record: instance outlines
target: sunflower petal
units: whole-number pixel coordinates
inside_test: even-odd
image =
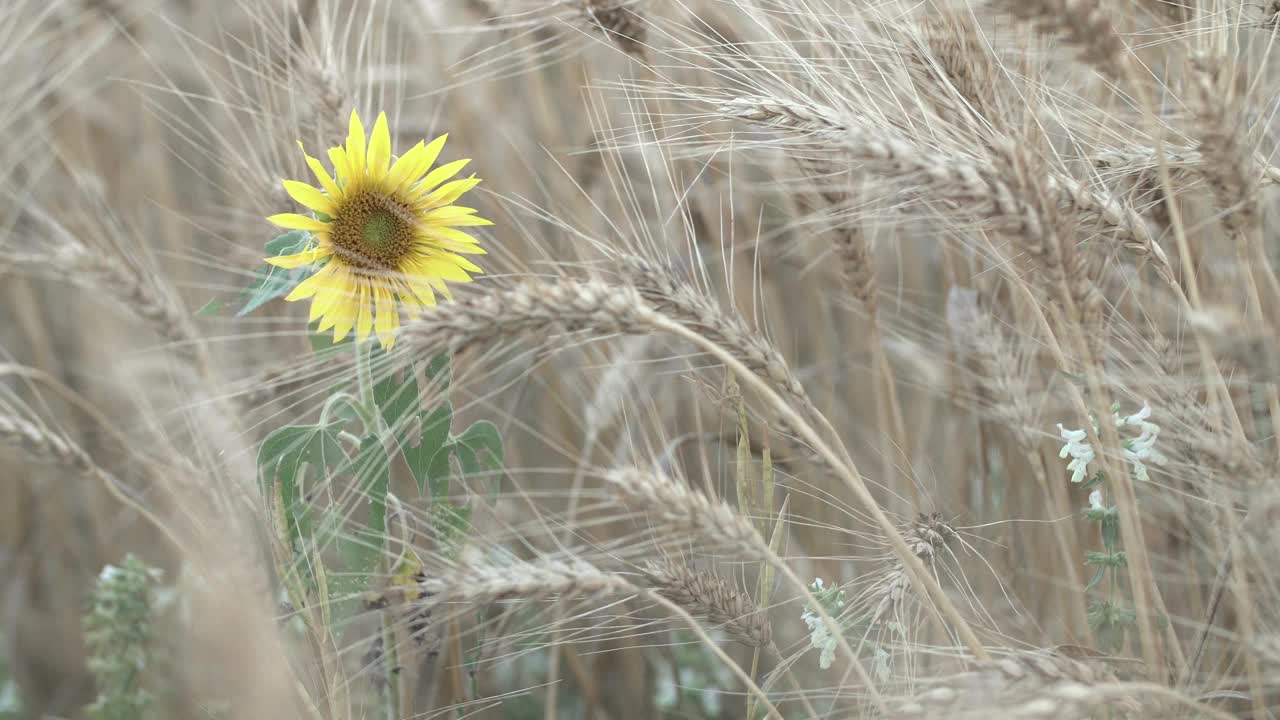
[[[306,230],[314,232],[321,231],[327,231],[330,229],[328,224],[311,217],[299,214],[291,213],[272,215],[266,220],[280,227],[288,229]]]
[[[445,227],[482,226],[493,225],[492,221],[476,216],[476,209],[453,205],[449,205],[425,212],[422,217],[423,222],[429,225]]]
[[[308,324],[314,322],[318,319],[327,315],[338,295],[331,290],[327,285],[323,285],[317,291],[312,300],[309,310]]]
[[[323,315],[318,327],[320,333],[335,327],[350,305],[351,285],[352,278],[350,273],[344,265],[336,264],[331,283],[330,289],[325,293]],[[335,337],[335,342],[345,337],[345,333],[340,337]]]
[[[446,253],[436,258],[455,264],[458,267],[471,273],[480,274],[484,273],[483,269],[473,263],[465,258],[452,253]]]
[[[450,179],[463,169],[469,163],[471,159],[461,159],[441,166],[433,170],[411,191],[409,200],[413,201],[432,190],[442,183]]]
[[[416,260],[411,267],[413,273],[427,278],[440,278],[451,281],[464,283],[471,282],[471,277],[455,263],[444,259],[429,257]]]
[[[341,147],[333,147],[328,150],[328,155],[334,168],[337,182],[339,186],[345,190],[349,187],[353,175],[347,157],[346,151]]]
[[[401,279],[394,282],[392,288],[388,291],[393,293],[397,302],[408,309],[411,315],[415,315],[420,313],[426,308],[410,286]]]
[[[418,201],[417,207],[422,210],[448,205],[454,202],[464,194],[480,184],[481,180],[473,177],[466,179],[447,182]]]
[[[409,276],[404,277],[404,285],[418,300],[420,306],[424,308],[434,306],[436,303],[435,296],[429,284],[424,277]]]
[[[391,153],[391,141],[385,112],[380,112],[373,128],[368,149],[367,166],[370,180],[375,183],[380,182],[387,174]]]
[[[373,289],[376,300],[375,332],[383,348],[389,350],[394,344],[396,333],[400,325],[399,312],[391,289],[382,285],[377,285]]]
[[[298,141],[298,147],[303,153],[307,163],[312,172],[320,184],[322,189],[332,198],[336,200],[342,197],[342,193],[337,184],[325,169],[318,159],[307,154],[301,141]]]
[[[367,164],[366,153],[366,134],[360,118],[357,112],[353,110],[350,117],[349,132],[346,144],[347,159],[351,172],[352,180],[365,176]]]
[[[477,243],[479,241],[462,231],[447,227],[437,226],[429,226],[418,234],[418,241],[424,246],[431,248],[437,248],[458,254],[475,255],[484,255],[489,253]]]
[[[312,297],[319,291],[323,289],[327,280],[333,272],[336,263],[330,262],[299,284],[285,297],[286,301],[291,302]]]
[[[263,259],[269,264],[285,269],[294,269],[310,265],[333,254],[332,248],[320,246],[299,253],[268,258]]]
[[[442,224],[447,227],[465,227],[488,226],[494,225],[492,221],[477,216],[470,215],[466,216],[460,216],[446,220]]]
[[[408,151],[394,161],[382,186],[393,193],[409,180],[410,174],[421,161],[425,148],[424,143],[420,141]]]
[[[372,287],[367,279],[362,279],[360,284],[357,305],[356,340],[362,342],[370,336],[373,328],[373,308]]]
[[[346,336],[350,334],[355,324],[359,309],[361,279],[349,271],[345,273],[346,279],[343,300],[336,304],[333,315],[334,319],[335,342],[341,342]]]
[[[445,281],[437,277],[430,277],[429,275],[426,279],[433,289],[447,300],[452,301],[453,297],[452,293]],[[470,282],[470,278],[465,282]]]
[[[426,226],[419,231],[418,237],[429,243],[447,240],[462,244],[478,245],[479,240],[463,231],[448,227],[440,226]]]
[[[318,189],[306,183],[284,179],[283,185],[290,196],[296,201],[312,210],[332,217],[336,214],[333,200]]]

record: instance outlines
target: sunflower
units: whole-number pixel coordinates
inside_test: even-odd
[[[401,304],[413,312],[435,304],[437,295],[452,297],[444,281],[465,283],[482,270],[463,255],[486,254],[474,238],[458,228],[493,224],[475,215],[476,210],[452,204],[481,181],[475,178],[452,180],[470,160],[459,160],[431,169],[446,142],[447,134],[428,143],[421,142],[392,162],[391,142],[385,114],[379,114],[368,140],[359,115],[352,111],[346,144],[327,151],[334,170],[333,176],[298,143],[320,186],[286,179],[282,184],[293,199],[315,212],[314,216],[291,213],[275,215],[267,219],[279,227],[311,232],[311,242],[299,253],[264,260],[285,270],[318,264],[318,270],[292,290],[286,301],[311,299],[310,321],[320,320],[319,332],[333,329],[335,342],[343,340],[354,328],[356,340],[363,341],[374,332],[383,347],[390,350],[400,325]]]

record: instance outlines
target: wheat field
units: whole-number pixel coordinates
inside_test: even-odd
[[[1278,130],[1280,3],[1206,0],[3,0],[0,28],[0,718],[613,718],[1276,718],[1280,707],[1280,323]]]

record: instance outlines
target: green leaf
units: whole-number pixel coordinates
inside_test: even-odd
[[[449,493],[449,483],[452,471],[450,463],[450,458],[454,450],[454,444],[450,441],[435,452],[428,464],[426,478],[426,484],[430,495],[434,502],[447,498]]]
[[[198,310],[194,314],[195,317],[212,317],[217,315],[223,307],[223,302],[219,299],[215,298],[210,300]]]
[[[456,442],[464,446],[474,454],[478,454],[482,451],[487,451],[491,461],[488,466],[492,470],[501,470],[504,462],[504,446],[499,430],[491,421],[481,420],[474,423],[456,438]],[[479,471],[478,467],[475,471],[468,470],[468,475]]]
[[[375,571],[386,533],[386,498],[389,486],[390,470],[390,460],[380,439],[375,434],[362,438],[359,452],[352,462],[352,475],[358,489],[358,497],[368,504],[367,521],[362,532],[368,541],[369,559],[356,569],[370,573]]]
[[[378,576],[386,542],[386,501],[390,477],[390,460],[380,439],[373,435],[362,438],[358,454],[349,463],[348,468],[357,489],[357,503],[366,505],[366,520],[363,526],[346,532],[338,532],[335,542],[342,565],[342,571],[328,574],[334,632],[341,636],[341,626],[359,611],[362,594],[373,586],[373,578]]]
[[[448,556],[455,556],[459,545],[459,539],[465,537],[470,533],[472,508],[465,506],[461,506],[448,502],[438,501],[432,504],[431,519],[431,527],[442,550]]]
[[[253,283],[240,294],[245,303],[236,316],[243,317],[270,301],[285,296],[295,287],[314,272],[315,264],[290,270],[283,269],[268,264],[257,270]],[[299,229],[282,234],[265,244],[266,257],[276,257],[300,253],[311,243],[311,234]]]
[[[432,357],[427,368],[427,378],[434,384],[436,384],[443,388],[447,388],[450,384],[451,374],[450,360],[447,354],[442,353]]]
[[[1097,586],[1105,575],[1107,569],[1104,567],[1099,567],[1092,578],[1088,582],[1085,589],[1090,590]]]
[[[375,346],[370,358],[371,370],[376,379],[373,390],[374,399],[387,426],[402,440],[407,440],[402,437],[409,418],[418,414],[419,404],[419,387],[412,366],[397,368],[391,366],[388,355]]]
[[[289,537],[295,553],[304,554],[306,540],[313,536],[312,523],[306,496],[306,488],[302,487],[303,470],[308,467],[322,477],[328,468],[339,468],[346,464],[347,457],[337,438],[337,425],[325,426],[286,426],[271,433],[261,444],[257,458],[260,488],[264,497],[271,497],[271,485],[278,483]]]
[[[417,483],[417,492],[420,496],[426,494],[430,477],[431,461],[439,450],[449,443],[449,429],[453,422],[453,407],[446,402],[428,413],[417,413],[417,432],[420,437],[408,438],[412,442],[401,442],[401,451],[404,456],[404,460]]]
[[[482,420],[474,423],[456,439],[458,456],[464,472],[468,475],[478,475],[487,469],[495,473],[490,484],[488,496],[490,504],[495,504],[500,490],[505,462],[504,457],[504,446],[499,430],[492,422]],[[482,464],[479,458],[483,458],[487,454],[489,462]]]

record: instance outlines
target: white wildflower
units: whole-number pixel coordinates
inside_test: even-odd
[[[1087,476],[1087,465],[1096,458],[1094,451],[1087,441],[1087,433],[1083,430],[1066,430],[1060,422],[1057,426],[1065,443],[1060,452],[1060,458],[1066,459],[1069,455],[1072,459],[1067,468],[1072,471],[1072,483],[1079,483],[1085,480]]]
[[[1105,510],[1105,507],[1103,503],[1103,496],[1100,489],[1094,489],[1089,496],[1089,504],[1091,510]]]
[[[810,630],[810,647],[820,649],[819,665],[821,669],[828,669],[833,663],[835,651],[838,643],[836,637],[831,634],[824,619],[807,605],[803,609],[801,618]],[[824,604],[829,614],[836,616],[845,604],[843,591],[831,593],[826,593],[822,579],[817,577],[810,587],[815,595],[819,595],[818,600]],[[823,597],[818,594],[826,594],[831,597]]]
[[[1135,477],[1143,481],[1149,480],[1145,463],[1150,462],[1158,465],[1166,463],[1168,459],[1153,446],[1160,432],[1160,426],[1147,421],[1151,414],[1151,407],[1144,402],[1143,408],[1135,414],[1124,417],[1117,417],[1117,428],[1138,428],[1140,433],[1138,437],[1124,441],[1124,456],[1133,465]]]
[[[1123,457],[1131,464],[1135,478],[1144,481],[1148,480],[1146,463],[1164,464],[1168,459],[1154,447],[1161,428],[1148,420],[1153,412],[1145,402],[1139,411],[1130,415],[1120,415],[1118,409],[1113,412],[1116,429],[1136,428],[1139,434],[1135,437],[1124,439],[1122,443]],[[1096,459],[1096,453],[1087,441],[1087,432],[1083,430],[1069,430],[1058,424],[1060,435],[1064,442],[1059,456],[1063,458],[1072,457],[1067,469],[1072,471],[1071,481],[1078,484],[1088,477],[1088,465]]]

